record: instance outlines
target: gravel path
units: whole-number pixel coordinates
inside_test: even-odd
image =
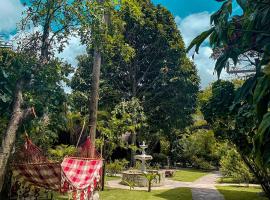
[[[216,172],[215,172],[208,175],[202,177],[192,183],[192,194],[193,200],[224,200],[224,198],[215,187],[216,181],[221,177],[220,173]]]

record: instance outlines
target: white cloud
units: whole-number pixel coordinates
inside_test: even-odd
[[[20,1],[21,0],[0,0],[0,33],[8,33],[16,30],[16,26],[19,21],[20,21],[24,8]]]
[[[210,16],[211,14],[207,12],[200,12],[202,13],[198,13],[192,14],[184,18],[183,19],[178,16],[177,15],[175,19],[177,24],[180,30],[184,40],[186,46],[190,44],[191,41],[203,31],[207,30],[210,26]]]
[[[218,75],[214,74],[214,69],[215,61],[212,59],[210,57],[212,53],[212,49],[210,47],[206,46],[205,47],[201,47],[200,50],[199,54],[196,54],[194,58],[194,61],[197,67],[201,81],[201,87],[204,88],[209,85],[209,83],[213,82],[213,81],[217,80],[217,76]]]
[[[58,57],[62,59],[70,64],[74,67],[76,67],[78,63],[77,59],[76,58],[77,56],[82,55],[86,53],[86,46],[81,44],[80,39],[78,36],[71,36],[68,41],[68,43],[64,49],[64,51],[56,55]]]
[[[175,20],[181,33],[186,46],[188,46],[192,40],[202,32],[210,28],[210,16],[211,14],[207,12],[202,12],[200,13],[195,13],[188,16],[184,18],[183,19],[177,16]],[[218,75],[214,74],[214,69],[215,61],[210,58],[210,57],[212,53],[212,49],[208,46],[207,45],[208,41],[204,42],[201,48],[200,49],[199,54],[196,54],[194,58],[194,63],[195,63],[198,70],[199,75],[201,79],[201,87],[204,88],[208,85],[215,80],[217,80],[217,76]],[[193,52],[192,53],[192,49],[189,54],[190,58],[192,56]]]

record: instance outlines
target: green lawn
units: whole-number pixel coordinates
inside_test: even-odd
[[[259,188],[255,187],[249,187],[231,186],[223,186],[221,187],[217,187],[220,192],[224,195],[225,199],[226,200],[267,200],[267,198],[261,196],[260,192],[262,192],[263,191]]]
[[[151,193],[144,191],[135,191],[116,189],[106,189],[105,191],[101,192],[100,191],[101,200],[192,200],[192,196],[191,191],[189,188],[176,188],[178,189],[166,190],[161,190],[157,191],[153,190]]]
[[[209,173],[204,171],[193,169],[180,169],[182,170],[177,170],[174,177],[171,178],[176,181],[188,182],[192,182],[203,176],[207,175]]]

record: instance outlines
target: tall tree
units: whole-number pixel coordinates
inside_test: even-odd
[[[119,11],[112,16],[112,24],[122,29],[123,34],[116,35],[109,29],[108,35],[105,40],[103,56],[103,66],[101,70],[101,83],[100,106],[111,109],[122,99],[130,100],[133,96],[141,101],[150,124],[151,132],[156,133],[162,128],[168,136],[174,128],[183,128],[192,121],[191,114],[195,111],[199,80],[197,74],[194,64],[187,58],[181,35],[170,12],[161,6],[156,6],[148,1],[137,1],[138,5],[138,9],[132,9],[126,0]],[[85,69],[85,62],[93,62],[92,58],[81,58],[79,65],[71,84],[72,88],[76,91],[88,92],[87,88],[91,85],[89,78],[84,75]],[[88,52],[91,56],[93,49],[89,47]]]

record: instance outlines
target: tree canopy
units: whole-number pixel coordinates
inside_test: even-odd
[[[107,42],[105,46],[103,66],[101,73],[101,83],[100,106],[111,109],[122,100],[128,100],[133,97],[137,98],[141,101],[153,132],[162,129],[168,134],[174,128],[183,128],[192,122],[190,115],[195,111],[199,80],[195,66],[186,56],[184,44],[179,31],[170,12],[160,6],[155,6],[149,1],[141,1],[140,6],[141,13],[140,17],[134,17],[134,12],[125,6],[117,14],[119,19],[124,25],[121,36],[115,38],[108,33]],[[91,73],[86,63],[93,62],[91,57],[93,50],[89,48],[87,57],[84,56],[79,58],[79,66],[71,83],[72,89],[77,92],[87,92],[90,85],[90,81],[86,74]]]

